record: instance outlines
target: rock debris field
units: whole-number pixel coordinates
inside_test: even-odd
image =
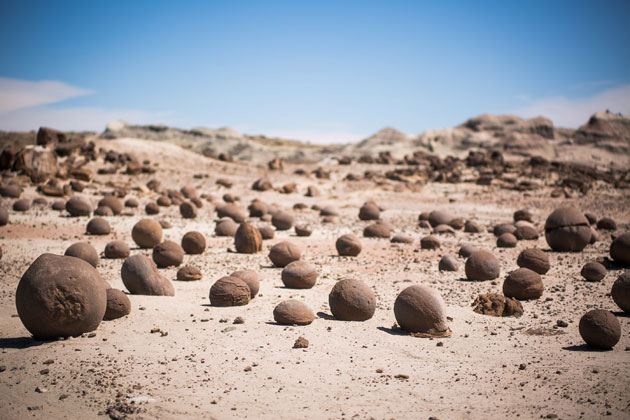
[[[387,419],[585,418],[630,418],[630,271],[630,196],[627,184],[593,176],[588,185],[557,182],[524,163],[504,167],[518,176],[537,177],[536,188],[514,188],[492,181],[504,160],[475,154],[475,164],[462,164],[455,179],[414,180],[377,174],[404,174],[405,169],[395,163],[354,162],[348,166],[329,159],[316,164],[274,160],[265,166],[204,156],[168,143],[127,138],[74,143],[55,130],[41,129],[35,146],[3,152],[0,215],[0,419],[46,418]]]

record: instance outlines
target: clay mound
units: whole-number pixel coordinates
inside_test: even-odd
[[[105,283],[95,269],[85,261],[74,257],[43,254],[34,261],[21,278],[16,291],[16,305],[18,314],[26,329],[38,339],[52,339],[58,337],[76,336],[97,329],[106,311],[107,299]]]
[[[520,317],[524,311],[521,303],[516,299],[507,297],[503,295],[495,293],[490,293],[488,294],[481,294],[476,297],[472,305],[473,307],[473,311],[480,314],[499,317],[504,317],[511,316]]]

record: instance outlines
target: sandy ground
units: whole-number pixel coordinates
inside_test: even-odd
[[[543,278],[545,289],[542,299],[522,303],[526,313],[520,318],[494,318],[472,312],[471,305],[478,293],[501,292],[503,278],[516,267],[516,257],[522,249],[534,246],[549,250],[543,236],[537,241],[520,241],[515,249],[498,249],[492,233],[443,235],[439,251],[419,250],[419,239],[430,232],[416,227],[419,212],[442,208],[486,226],[511,221],[515,209],[530,208],[540,226],[553,208],[567,204],[618,220],[619,232],[630,229],[630,198],[627,191],[615,190],[603,184],[583,197],[571,199],[551,198],[547,188],[525,194],[469,184],[430,184],[419,192],[394,192],[390,185],[377,186],[370,182],[340,182],[347,171],[361,172],[371,166],[335,167],[331,181],[293,175],[294,166],[269,174],[275,186],[297,181],[298,194],[251,191],[251,183],[265,172],[264,168],[210,160],[167,144],[128,140],[99,143],[119,151],[130,151],[159,165],[156,175],[101,175],[83,192],[95,202],[110,189],[108,181],[142,185],[156,177],[166,187],[196,186],[198,193],[212,193],[219,198],[227,191],[240,197],[243,208],[255,196],[288,209],[296,202],[337,206],[341,215],[339,224],[322,224],[317,211],[294,211],[298,223],[308,223],[315,229],[311,238],[296,237],[291,231],[277,232],[275,239],[264,242],[263,252],[252,256],[228,252],[233,239],[214,237],[214,207],[207,202],[193,221],[182,219],[176,207],[163,208],[156,218],[169,221],[173,227],[164,231],[165,238],[179,242],[185,232],[196,229],[205,235],[209,246],[203,255],[185,257],[184,263],[198,266],[204,274],[200,282],[177,282],[174,268],[162,270],[175,286],[176,297],[130,296],[133,312],[123,319],[102,322],[93,335],[48,342],[34,341],[18,319],[14,301],[16,285],[29,264],[43,252],[62,254],[69,245],[80,240],[88,241],[101,253],[109,240],[122,239],[132,245],[131,228],[144,214],[143,207],[154,195],[138,190],[130,193],[141,200],[141,207],[129,215],[108,217],[114,233],[103,238],[83,234],[88,218],[73,218],[40,206],[22,214],[11,212],[11,224],[0,228],[0,244],[4,254],[0,262],[0,418],[107,418],[110,412],[113,418],[319,419],[526,418],[630,418],[630,318],[619,312],[608,292],[621,271],[612,268],[601,283],[586,283],[578,273],[585,262],[609,255],[610,233],[600,232],[600,241],[577,254],[549,252],[552,268]],[[447,304],[452,337],[436,339],[411,337],[394,330],[393,303],[398,293],[412,283],[428,284],[441,292]],[[381,217],[416,240],[411,244],[391,244],[387,239],[362,239],[364,250],[357,258],[337,257],[334,246],[335,238],[351,231],[359,236],[368,222],[358,220],[358,207],[369,198],[386,208]],[[341,322],[331,318],[327,296],[336,280],[358,277],[372,287],[378,299],[375,316],[367,322]],[[278,268],[272,268],[267,256],[270,246],[288,238],[304,247],[303,259],[315,265],[320,275],[313,290],[284,289]],[[218,308],[209,306],[208,291],[215,280],[238,269],[255,268],[262,276],[260,294],[245,307]],[[437,265],[442,255],[455,255],[463,243],[491,249],[501,261],[501,278],[485,282],[466,282],[461,258],[459,272],[438,272]],[[592,307],[614,310],[622,326],[622,339],[612,351],[592,351],[582,343],[577,327],[580,316]],[[274,324],[272,311],[276,304],[291,297],[305,301],[318,315],[310,326],[287,327]],[[125,290],[120,275],[122,260],[101,259],[98,270],[111,286]],[[318,185],[323,197],[303,197],[307,185]],[[307,349],[292,349],[294,341],[301,335],[311,343]],[[234,181],[230,191],[215,184],[217,177]],[[244,324],[232,324],[237,315],[246,319]],[[567,321],[568,328],[557,328],[557,320]],[[33,187],[22,196],[36,197]],[[150,252],[132,248],[132,254]]]

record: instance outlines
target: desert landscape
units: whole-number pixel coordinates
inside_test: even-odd
[[[37,132],[1,132],[0,297],[0,417],[4,419],[43,418],[82,418],[345,419],[628,418],[630,414],[630,253],[630,116],[598,111],[578,129],[558,128],[549,119],[485,114],[451,128],[408,134],[389,127],[357,143],[322,145],[241,133],[230,128],[189,130],[113,122],[102,132],[65,132],[43,127]]]

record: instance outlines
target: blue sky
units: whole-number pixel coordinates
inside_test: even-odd
[[[327,1],[305,2],[249,1],[199,2],[145,1],[41,2],[0,0],[0,129],[34,129],[43,124],[65,129],[102,129],[109,120],[122,119],[134,123],[163,123],[181,127],[230,126],[250,134],[262,133],[318,142],[339,142],[360,139],[388,125],[413,134],[428,129],[452,126],[480,113],[516,113],[528,117],[542,114],[553,119],[557,125],[576,126],[584,122],[593,111],[607,109],[630,114],[630,1],[505,1],[489,2],[453,1]]]

